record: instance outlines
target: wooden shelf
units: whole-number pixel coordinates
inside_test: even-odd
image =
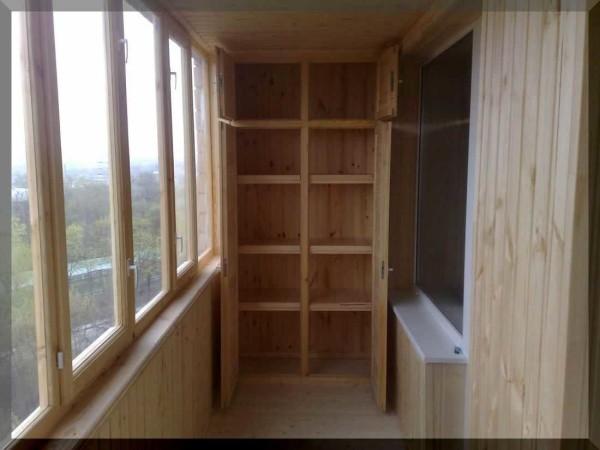
[[[241,243],[238,248],[239,254],[300,254],[300,247],[299,243],[279,242],[262,242],[258,243]]]
[[[300,184],[300,175],[238,175],[237,178],[238,184],[244,185],[255,184]]]
[[[294,119],[262,119],[240,120],[225,120],[221,119],[221,121],[230,125],[236,128],[259,129],[299,129],[306,125],[310,128],[317,129],[374,129],[377,121],[368,119],[318,119],[305,121]]]
[[[300,372],[300,359],[292,357],[264,356],[251,357],[245,356],[240,357],[240,374],[243,376],[259,376],[261,377],[271,375],[298,376]]]
[[[355,290],[342,289],[340,290],[322,291],[311,293],[310,311],[359,311],[370,312],[372,309],[372,304],[368,293]]]
[[[242,289],[239,294],[240,302],[240,311],[300,311],[300,293],[298,289]]]
[[[335,255],[354,254],[372,254],[372,246],[369,240],[359,240],[341,239],[339,240],[312,240],[310,247],[310,253],[313,254]]]
[[[376,125],[376,120],[346,119],[322,119],[320,120],[309,120],[308,123],[309,127],[315,129],[374,129]]]
[[[243,301],[245,302],[240,302],[239,307],[240,311],[265,311],[269,312],[286,311],[300,311],[300,302],[251,302]]]
[[[310,359],[310,372],[311,376],[315,376],[338,377],[342,376],[351,378],[364,379],[368,379],[370,375],[370,360],[365,358],[356,359],[350,358],[330,358],[314,357]]]
[[[369,174],[361,174],[357,175],[351,174],[338,175],[330,174],[317,174],[310,176],[310,180],[311,184],[373,184],[374,176]]]
[[[292,129],[301,128],[303,123],[301,120],[297,120],[293,119],[292,120],[282,119],[262,119],[260,120],[235,120],[227,122],[232,126],[238,128],[245,128],[268,129]]]

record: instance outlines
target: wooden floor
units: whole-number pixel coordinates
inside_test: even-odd
[[[365,384],[349,385],[293,384],[246,382],[238,385],[232,406],[226,410],[216,412],[212,418],[208,433],[208,437],[257,438],[400,438],[398,418],[393,414],[383,414],[377,409],[371,393],[371,387]]]

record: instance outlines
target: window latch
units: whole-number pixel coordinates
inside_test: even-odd
[[[177,73],[176,71],[172,71],[171,70],[170,75],[172,82],[172,88],[175,90],[177,90]]]
[[[124,61],[126,65],[128,62],[128,57],[129,53],[128,48],[128,41],[126,38],[122,38],[121,37],[120,42],[123,46],[124,56]]]
[[[127,261],[128,270],[132,273],[133,273],[134,279],[134,285],[137,290],[138,284],[138,269],[133,258],[129,258]]]
[[[58,351],[56,355],[56,364],[58,369],[60,370],[64,369],[64,354],[62,351]]]

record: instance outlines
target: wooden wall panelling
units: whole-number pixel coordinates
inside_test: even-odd
[[[315,243],[333,243],[340,242],[361,243],[367,245],[371,243],[373,228],[373,189],[371,185],[311,185],[310,190],[310,198],[311,212],[309,220],[311,241]]]
[[[240,357],[258,357],[262,356],[283,357],[291,357],[300,358],[300,336],[298,312],[280,311],[242,311],[240,315]]]
[[[397,112],[398,98],[398,82],[399,46],[395,45],[384,50],[379,59],[377,65],[377,102],[375,116],[378,119],[387,119],[395,117]]]
[[[325,64],[310,64],[310,78],[309,119],[370,119],[374,118],[375,92],[375,78],[376,66],[372,63],[329,63]]]
[[[600,427],[591,425],[600,423],[600,64],[597,63],[600,59],[600,5],[596,5],[590,12],[588,45],[589,95],[588,99],[589,117],[589,135],[590,199],[590,270],[589,275],[590,285],[589,289],[590,309],[590,408],[590,439],[598,448],[600,444]]]
[[[300,132],[295,130],[237,129],[238,161],[238,174],[243,175],[300,175]]]
[[[239,63],[235,65],[236,99],[236,106],[237,118],[242,119],[298,119],[300,115],[300,64],[271,64]]]
[[[205,436],[212,409],[213,390],[212,375],[213,342],[211,338],[212,332],[212,287],[206,289],[195,301],[165,340],[161,342],[156,352],[89,437],[102,439],[163,438],[195,438]]]
[[[379,121],[376,128],[375,181],[374,187],[375,199],[373,213],[375,218],[373,227],[372,288],[372,345],[371,380],[376,402],[380,409],[385,410],[386,406],[387,342],[388,283],[388,267],[389,203],[390,175],[391,140],[391,122],[383,122]]]
[[[404,291],[414,288],[415,243],[416,233],[415,228],[417,165],[419,142],[420,80],[420,64],[409,57],[402,57],[399,68],[398,105],[398,115],[392,122],[392,135],[390,169],[390,187],[389,230],[394,230],[389,235],[389,270],[389,289]]]
[[[236,91],[235,68],[235,63],[231,57],[222,49],[217,47],[216,52],[217,77],[218,109],[219,117],[232,120],[236,118]]]
[[[515,10],[509,2],[500,1],[483,7],[479,96],[477,192],[475,228],[475,267],[469,375],[469,437],[587,437],[587,419],[580,410],[587,407],[587,366],[579,356],[587,350],[587,326],[577,322],[588,294],[573,289],[584,285],[579,278],[587,275],[587,253],[579,240],[585,236],[582,223],[575,218],[587,215],[587,193],[579,187],[586,176],[581,167],[585,146],[580,145],[586,17],[584,12],[558,10],[556,5],[543,11]],[[578,267],[579,273],[572,273],[572,263]]]
[[[317,174],[330,175],[374,174],[374,130],[366,130],[316,129],[311,131],[309,141],[310,171],[311,175]]]
[[[229,406],[237,383],[239,368],[238,307],[238,226],[237,193],[236,132],[230,125],[221,124],[222,190],[222,217],[223,237],[222,246],[221,325],[221,403],[223,407]]]
[[[239,255],[239,278],[240,302],[293,302],[297,304],[300,300],[300,258],[296,255]]]
[[[300,237],[300,190],[298,185],[238,185],[238,237],[240,244],[281,243],[297,244]]]

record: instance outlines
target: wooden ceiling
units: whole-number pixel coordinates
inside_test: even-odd
[[[379,50],[387,44],[398,42],[408,30],[429,7],[433,0],[397,0],[392,2],[381,0],[362,1],[354,0],[314,0],[294,1],[250,0],[244,1],[176,0],[168,2],[168,8],[195,36],[199,43],[210,49],[218,45],[232,52],[263,50]]]

